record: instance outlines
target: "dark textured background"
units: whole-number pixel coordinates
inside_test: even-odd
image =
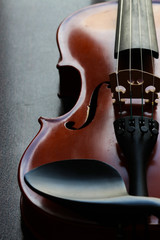
[[[56,65],[58,60],[59,54],[56,44],[56,31],[59,24],[62,20],[73,12],[92,3],[102,2],[103,1],[79,0],[0,0],[0,240],[19,240],[24,239],[21,229],[20,211],[19,207],[20,193],[17,181],[17,170],[20,159],[25,149],[40,128],[37,119],[41,116],[48,117],[55,117],[59,115],[60,109],[60,102],[57,97],[59,77]]]

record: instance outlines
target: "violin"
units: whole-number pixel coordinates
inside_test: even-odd
[[[159,186],[160,178],[160,142],[159,133],[160,111],[159,99],[160,85],[160,69],[158,44],[160,46],[160,23],[159,19],[160,7],[159,1],[143,0],[144,1],[119,0],[96,4],[80,10],[70,16],[63,21],[57,31],[57,41],[60,53],[60,58],[57,66],[60,76],[60,90],[59,97],[65,102],[70,102],[70,108],[65,114],[53,119],[39,118],[40,130],[24,152],[19,165],[18,177],[21,194],[21,210],[22,218],[26,226],[37,239],[64,239],[66,236],[71,239],[159,239],[160,231],[160,190]]]

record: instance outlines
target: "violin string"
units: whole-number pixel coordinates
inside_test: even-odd
[[[147,22],[148,30],[149,38],[149,42],[151,54],[151,60],[152,72],[153,74],[154,68],[153,52],[151,47],[152,37],[150,31],[150,26],[149,15],[148,10],[149,6],[148,5],[147,0],[145,0],[146,11],[147,15]],[[151,102],[152,106],[152,117],[151,117],[153,121],[153,117],[154,103],[154,90],[152,93],[152,104]],[[153,88],[155,84],[154,74],[153,77]]]
[[[118,89],[118,97],[120,108],[120,114],[122,118],[122,106],[121,99],[121,95],[119,90],[120,90],[119,78],[118,74],[119,70],[119,62],[120,48],[121,36],[122,22],[122,18],[123,4],[123,0],[121,0],[120,3],[120,20],[119,25],[118,40],[118,44],[117,53],[117,57],[116,72],[115,70],[116,74],[116,78]]]
[[[139,38],[140,42],[140,60],[141,64],[140,62],[141,68],[141,76],[142,80],[141,78],[142,82],[141,89],[141,96],[142,94],[141,99],[142,111],[141,109],[142,113],[142,117],[143,119],[144,112],[143,103],[144,105],[143,90],[144,92],[143,83],[144,82],[143,75],[143,69],[144,71],[143,67],[144,69],[143,63],[143,59],[142,44],[142,34],[141,19],[141,13],[140,15],[141,11],[141,8],[139,0],[138,1],[138,11],[139,27],[139,34],[140,40]]]
[[[132,57],[131,59],[132,55],[131,57],[132,51],[132,0],[130,0],[130,40],[129,55],[129,73],[130,89],[130,115],[132,120],[132,71],[131,73],[132,67]]]

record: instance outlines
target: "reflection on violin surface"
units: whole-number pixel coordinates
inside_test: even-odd
[[[22,193],[21,209],[24,221],[37,238],[42,239],[60,239],[64,238],[64,233],[72,239],[82,239],[87,235],[95,239],[121,239],[132,239],[133,231],[135,224],[137,229],[133,234],[136,239],[146,238],[150,234],[152,239],[157,239],[160,232],[159,220],[160,216],[160,190],[158,184],[160,177],[159,173],[160,167],[159,121],[160,120],[159,107],[160,77],[159,53],[158,46],[160,42],[159,15],[160,7],[159,3],[154,3],[150,0],[138,1],[119,0],[107,2],[90,6],[77,12],[62,22],[58,30],[57,39],[60,52],[60,57],[57,67],[60,74],[60,98],[72,100],[72,107],[66,114],[54,119],[39,118],[40,130],[23,155],[19,167],[19,182]],[[120,234],[124,226],[124,236]],[[60,231],[62,225],[65,232]]]

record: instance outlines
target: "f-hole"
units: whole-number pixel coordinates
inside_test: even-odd
[[[102,85],[103,84],[107,84],[108,86],[107,82],[103,83],[102,83],[97,86],[94,91],[92,95],[91,101],[89,106],[88,117],[85,123],[79,128],[74,128],[74,126],[75,122],[70,121],[66,123],[66,127],[69,129],[74,130],[79,130],[87,126],[91,123],[94,118],[96,111],[97,107],[97,103],[98,95],[100,88]]]

